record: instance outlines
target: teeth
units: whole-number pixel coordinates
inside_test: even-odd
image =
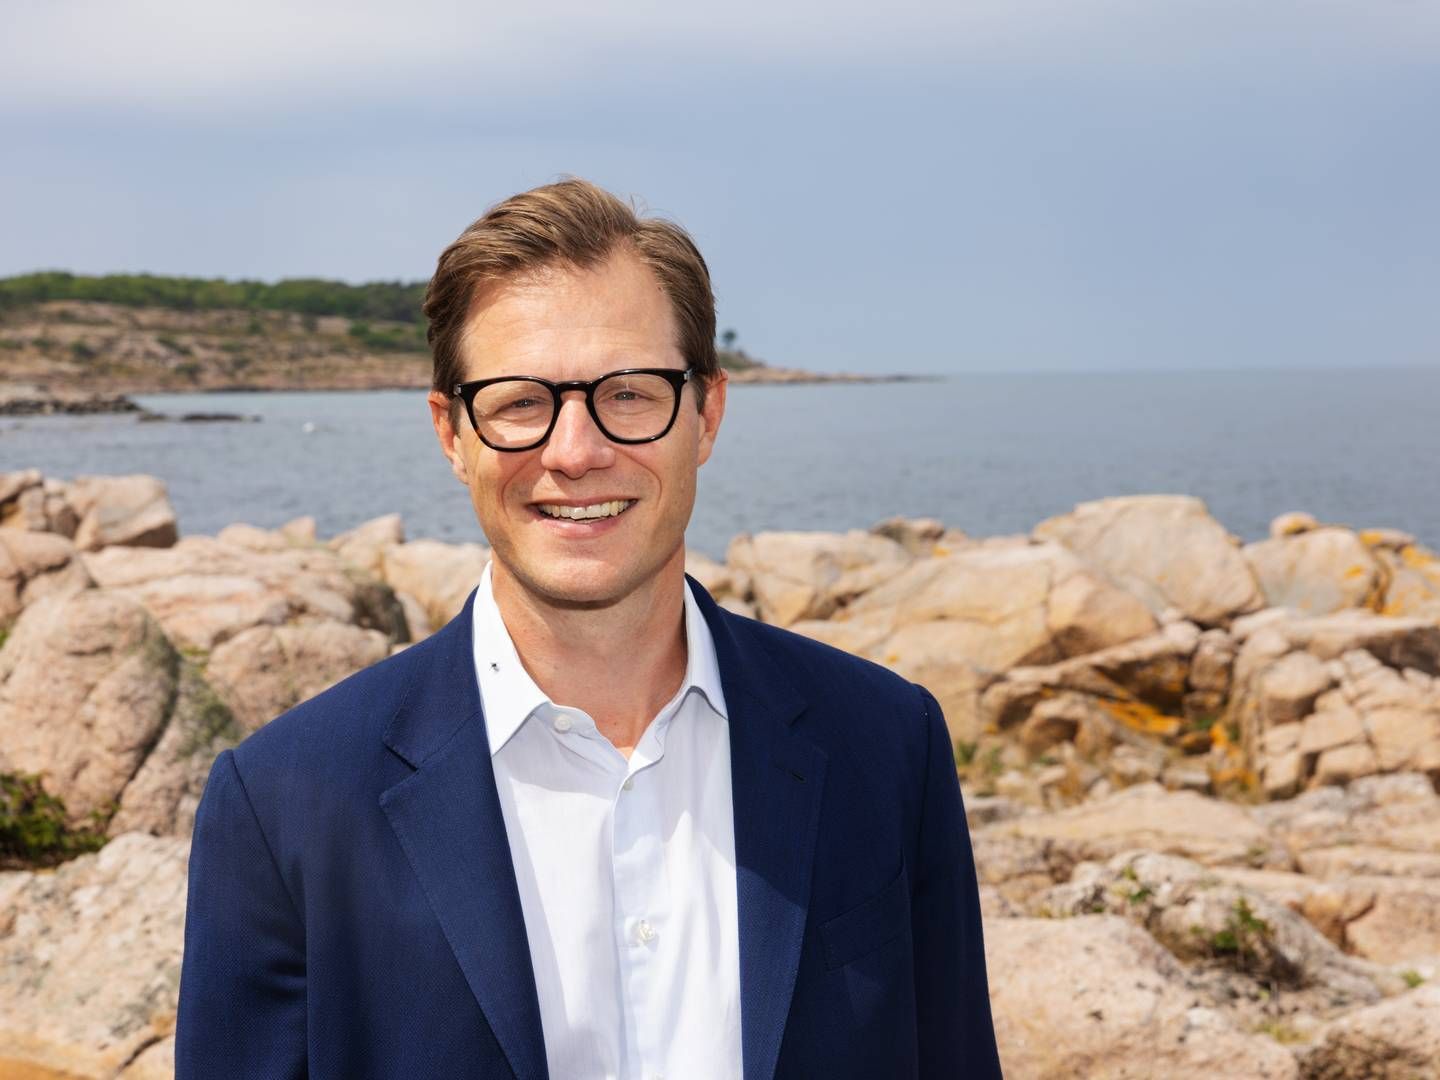
[[[574,520],[588,520],[616,516],[633,504],[633,500],[617,500],[583,507],[569,506],[554,504],[537,504],[538,509],[549,516]]]

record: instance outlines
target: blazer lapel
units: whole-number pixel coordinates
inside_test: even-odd
[[[747,1080],[772,1080],[795,987],[810,898],[810,884],[826,766],[825,752],[792,727],[806,703],[771,658],[748,624],[725,614],[698,583],[690,579],[698,602],[712,632],[729,718],[739,934],[743,1073]]]
[[[430,653],[383,738],[387,746],[418,771],[383,791],[379,801],[425,891],[468,984],[518,1079],[544,1080],[547,1068],[540,1015],[524,920],[498,797],[474,670],[471,641],[473,591],[460,615],[430,639],[411,648]]]

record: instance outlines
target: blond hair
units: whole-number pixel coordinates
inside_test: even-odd
[[[720,370],[716,354],[714,299],[707,265],[688,233],[677,224],[660,218],[643,218],[616,196],[585,180],[570,178],[505,198],[469,226],[441,253],[421,307],[428,322],[427,337],[433,356],[432,388],[447,394],[462,380],[461,341],[477,289],[530,271],[557,266],[589,269],[603,262],[618,249],[628,247],[648,266],[671,303],[678,331],[678,348],[697,377],[693,382],[698,403],[703,403],[706,386]]]

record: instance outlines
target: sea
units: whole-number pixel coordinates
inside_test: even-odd
[[[1246,542],[1265,536],[1271,519],[1284,511],[1305,510],[1327,523],[1403,529],[1440,548],[1440,368],[1318,371],[972,374],[908,382],[733,386],[714,455],[700,471],[699,493],[687,538],[690,547],[720,559],[736,534],[766,530],[843,530],[866,527],[894,515],[935,518],[975,536],[1021,533],[1085,500],[1142,492],[1197,495],[1230,531]],[[64,480],[79,474],[151,473],[167,483],[183,534],[212,533],[235,521],[272,528],[300,515],[314,516],[323,537],[390,511],[402,514],[408,538],[483,540],[467,496],[438,449],[422,391],[141,394],[135,401],[156,413],[225,412],[258,417],[256,422],[140,422],[132,415],[0,417],[0,472],[32,467]]]

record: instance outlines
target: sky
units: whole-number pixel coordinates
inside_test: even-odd
[[[777,365],[830,371],[895,372],[1440,367],[1440,0],[888,0],[737,0],[703,6],[633,0],[504,6],[439,0],[0,0],[0,275],[44,269],[263,278],[318,276],[354,281],[428,278],[440,250],[496,200],[565,175],[585,176],[689,228],[711,267],[720,321],[747,351]]]

